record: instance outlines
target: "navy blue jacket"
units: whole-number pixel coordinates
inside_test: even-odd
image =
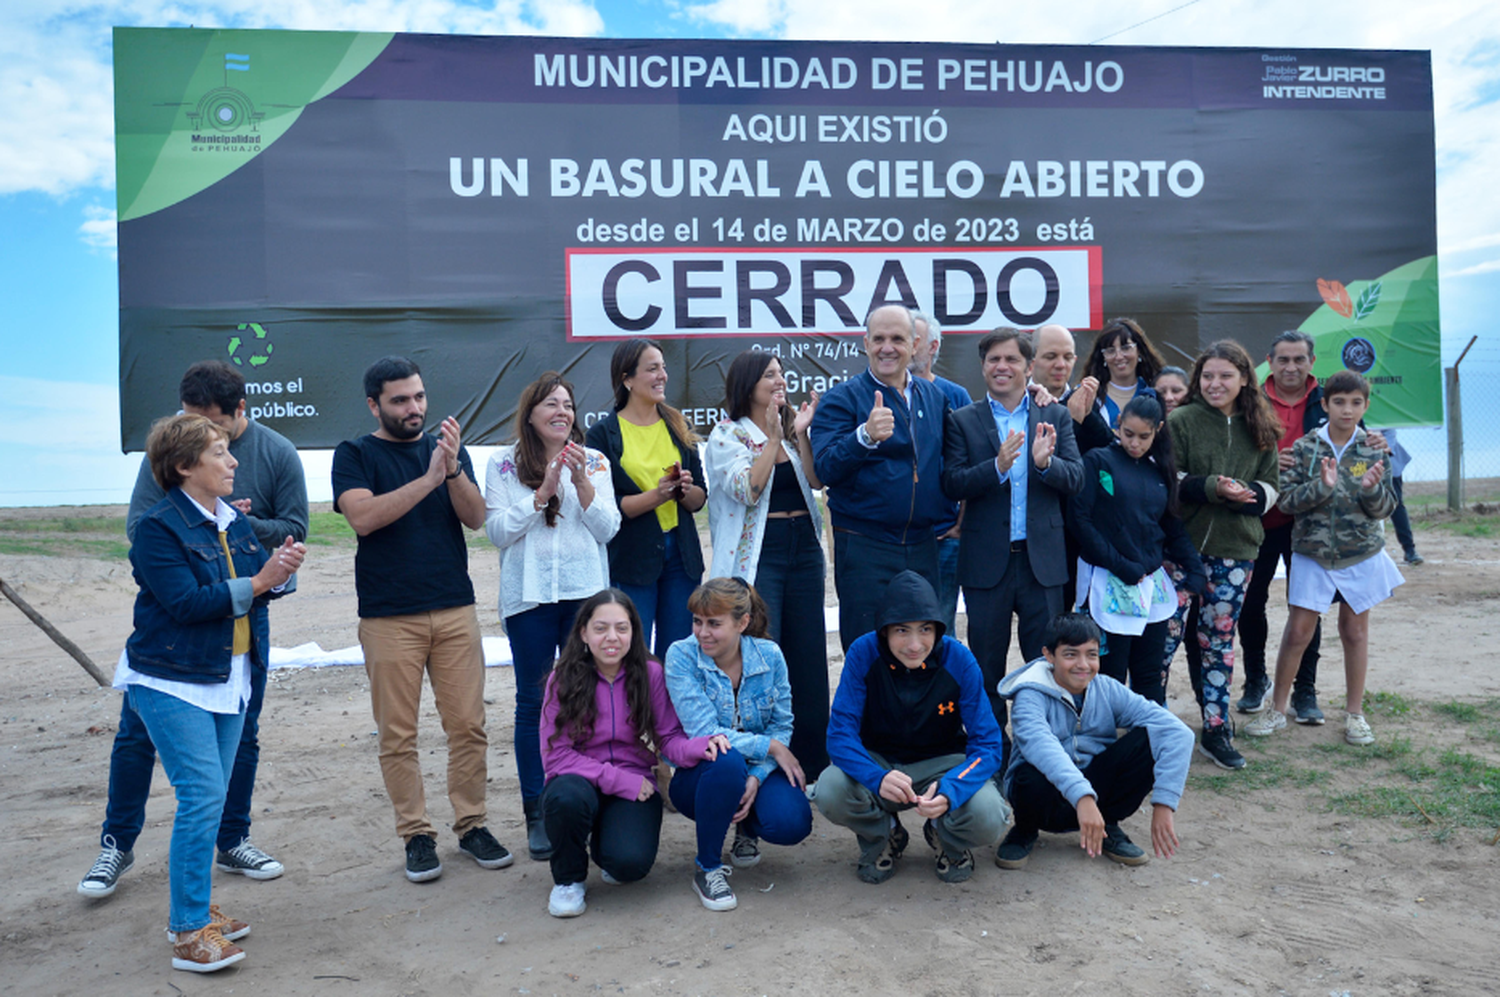
[[[868,370],[833,387],[821,397],[810,431],[816,473],[826,486],[832,527],[889,543],[913,544],[931,539],[935,526],[952,518],[952,504],[942,491],[944,417],[950,404],[940,388],[922,378],[910,377],[914,405],[908,407],[902,392],[878,381]],[[857,428],[868,419],[877,389],[882,392],[884,405],[894,412],[894,435],[870,449],[857,439]]]
[[[270,557],[244,516],[237,516],[225,533],[238,578],[231,580],[216,526],[179,488],[173,488],[138,520],[129,556],[140,591],[134,606],[134,628],[126,647],[132,669],[147,675],[168,680],[204,684],[227,682],[230,672],[235,617],[248,612],[251,624],[251,667],[266,669],[269,638],[267,606],[270,596],[252,597],[251,580]]]
[[[1107,570],[1127,583],[1136,583],[1162,566],[1164,557],[1172,560],[1186,573],[1185,588],[1194,594],[1202,591],[1206,582],[1205,570],[1180,518],[1167,512],[1167,487],[1151,458],[1132,459],[1118,442],[1084,454],[1082,491],[1069,499],[1068,520],[1084,561]]]

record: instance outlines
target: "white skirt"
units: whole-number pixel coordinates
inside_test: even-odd
[[[1176,589],[1164,569],[1159,568],[1135,585],[1126,584],[1102,567],[1092,565],[1080,558],[1078,562],[1078,577],[1074,608],[1087,604],[1090,615],[1101,628],[1109,633],[1139,636],[1148,625],[1174,616],[1178,608]]]
[[[1321,614],[1331,607],[1336,593],[1341,594],[1344,601],[1355,614],[1362,614],[1390,597],[1396,587],[1404,583],[1404,578],[1387,552],[1383,549],[1375,555],[1350,567],[1329,570],[1311,558],[1299,553],[1293,553],[1289,573],[1288,603]]]

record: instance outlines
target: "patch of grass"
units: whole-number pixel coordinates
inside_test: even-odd
[[[0,534],[91,533],[124,535],[125,520],[117,517],[62,517],[58,518],[0,520]]]
[[[1461,723],[1472,723],[1480,719],[1482,715],[1480,707],[1475,704],[1453,701],[1449,702],[1433,704],[1432,708],[1435,712]]]
[[[1222,795],[1236,795],[1246,790],[1287,786],[1294,788],[1305,788],[1325,782],[1331,776],[1327,771],[1291,765],[1287,758],[1274,756],[1252,757],[1251,764],[1239,771],[1214,774],[1191,775],[1187,783],[1193,790],[1211,792]]]
[[[1409,784],[1370,784],[1348,793],[1329,796],[1330,806],[1341,812],[1373,817],[1396,818],[1421,823],[1433,837],[1446,838],[1456,828],[1493,828],[1500,824],[1500,769],[1479,757],[1451,748],[1440,753],[1434,763],[1426,760],[1425,753],[1406,758],[1392,773],[1407,777]]]
[[[49,518],[0,520],[0,554],[53,557],[83,557],[106,560],[122,560],[128,557],[129,544],[125,537],[125,520],[118,517],[57,517]]]
[[[309,517],[308,544],[325,546],[355,543],[356,535],[342,514],[334,512],[312,512]]]
[[[1500,535],[1500,516],[1465,512],[1423,517],[1416,521],[1421,524],[1422,528],[1439,530],[1460,536],[1475,538],[1484,538]]]
[[[1370,692],[1366,691],[1363,701],[1363,705],[1366,713],[1387,717],[1400,717],[1408,715],[1411,711],[1411,702],[1398,694],[1386,692]]]

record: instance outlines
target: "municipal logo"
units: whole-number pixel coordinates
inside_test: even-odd
[[[1342,347],[1341,358],[1344,368],[1363,374],[1374,367],[1377,357],[1374,346],[1369,340],[1359,337],[1353,337],[1346,341]]]

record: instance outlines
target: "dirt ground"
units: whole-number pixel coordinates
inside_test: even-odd
[[[244,963],[208,978],[172,971],[164,934],[172,791],[159,771],[134,866],[111,899],[88,902],[74,891],[95,856],[120,695],[96,684],[9,603],[0,602],[0,826],[6,889],[0,903],[0,993],[33,995],[240,994],[456,995],[469,994],[1124,994],[1467,995],[1496,992],[1497,857],[1492,828],[1444,827],[1442,818],[1351,815],[1329,801],[1374,777],[1342,740],[1342,659],[1329,626],[1319,685],[1329,725],[1291,730],[1266,746],[1239,739],[1252,768],[1224,776],[1199,756],[1177,821],[1182,851],[1134,869],[1084,857],[1074,835],[1044,836],[1026,870],[999,871],[987,849],[971,882],[942,885],[917,834],[895,879],[875,888],[855,879],[853,836],[817,817],[811,838],[793,849],[767,846],[760,866],[734,874],[739,910],[710,914],[691,893],[692,827],[681,815],[667,815],[657,867],[643,883],[611,888],[591,873],[588,914],[570,921],[547,917],[548,867],[527,859],[512,749],[513,674],[489,669],[490,828],[520,856],[510,869],[484,871],[458,852],[451,832],[439,836],[445,875],[433,884],[409,884],[379,773],[363,669],[346,667],[274,672],[261,725],[262,756],[254,809],[254,840],[286,864],[284,877],[265,883],[215,873],[215,901],[254,926]],[[1500,624],[1500,540],[1428,530],[1419,535],[1426,561],[1373,617],[1370,689],[1416,704],[1492,701],[1500,692],[1491,646]],[[129,631],[134,590],[124,561],[0,555],[0,575],[109,671]],[[272,636],[278,647],[317,641],[328,649],[357,643],[351,548],[314,547],[295,595],[272,607]],[[1470,752],[1495,766],[1497,742],[1420,707],[1398,719],[1370,715],[1378,737]],[[428,696],[421,745],[434,823],[452,819],[442,786],[446,752]],[[477,548],[471,560],[485,632],[496,633],[497,557]],[[1170,706],[1191,723],[1194,711],[1182,667],[1174,669]],[[1136,842],[1150,843],[1146,811],[1125,823]]]

